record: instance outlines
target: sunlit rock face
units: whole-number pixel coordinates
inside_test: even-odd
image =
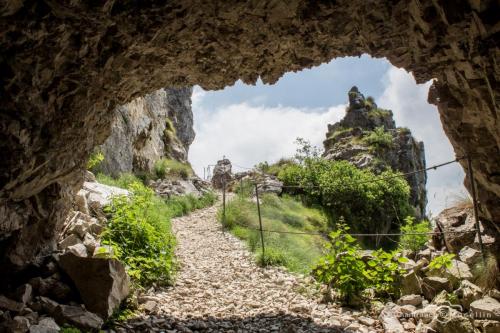
[[[333,2],[294,0],[290,1],[226,2],[176,0],[165,2],[119,1],[21,1],[7,0],[2,3],[0,15],[0,109],[0,141],[2,156],[0,163],[0,244],[2,261],[21,267],[52,248],[52,237],[66,213],[68,200],[81,185],[85,163],[92,149],[103,142],[109,134],[114,108],[163,87],[183,87],[198,84],[207,89],[223,88],[239,79],[253,84],[260,76],[265,83],[274,83],[286,72],[311,67],[341,56],[356,56],[366,52],[377,57],[386,57],[396,66],[412,72],[419,83],[435,78],[429,101],[438,105],[444,128],[459,156],[471,154],[477,181],[483,216],[498,223],[500,215],[500,133],[498,104],[500,68],[498,42],[498,4],[494,1],[440,1],[423,0],[381,1],[342,0]]]
[[[114,111],[115,115],[111,129],[111,134],[97,150],[103,153],[104,159],[98,167],[99,171],[112,176],[117,176],[121,173],[152,173],[156,161],[162,158],[168,158],[187,163],[189,146],[193,142],[195,135],[193,128],[193,115],[191,107],[191,100],[192,88],[181,88],[179,89],[161,89],[145,96],[137,98],[125,105],[117,107]]]

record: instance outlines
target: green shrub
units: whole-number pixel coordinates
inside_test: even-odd
[[[400,267],[399,263],[409,262],[407,258],[401,256],[397,251],[387,252],[381,249],[372,252],[373,259],[369,260],[367,263],[366,275],[368,276],[369,286],[374,289],[377,294],[383,296],[391,296],[394,298],[399,298],[399,279],[405,271]]]
[[[444,253],[444,254],[437,256],[433,259],[430,261],[429,266],[430,270],[436,271],[443,272],[452,267],[452,260],[455,256],[455,254],[451,253]]]
[[[326,246],[327,254],[319,260],[317,264],[311,272],[318,282],[322,283],[335,290],[339,293],[340,298],[344,300],[349,304],[354,299],[360,296],[361,292],[368,286],[368,278],[365,269],[365,263],[363,262],[359,253],[359,246],[354,238],[348,234],[349,227],[343,223],[337,223],[337,229],[329,234],[330,241]]]
[[[334,227],[335,222],[343,217],[354,233],[380,233],[379,225],[391,225],[393,230],[397,230],[399,216],[405,216],[412,215],[412,209],[409,203],[410,188],[404,178],[397,176],[400,174],[389,170],[377,175],[367,170],[359,169],[346,161],[330,161],[318,158],[305,159],[304,164],[288,166],[277,176],[285,185],[298,186],[302,188],[287,190],[293,194],[304,194],[309,203],[321,205],[328,214]],[[364,238],[365,244],[370,244],[370,239]]]
[[[405,223],[401,227],[401,231],[403,235],[400,237],[399,246],[401,250],[409,250],[415,252],[419,250],[424,247],[430,237],[425,233],[431,232],[431,226],[428,220],[423,220],[419,223],[415,223],[415,218],[408,215],[405,219]],[[414,235],[417,233],[421,233],[424,235]]]
[[[102,235],[103,244],[114,246],[116,256],[126,265],[128,273],[139,287],[147,288],[153,285],[168,285],[172,283],[175,266],[174,253],[175,239],[170,230],[170,209],[161,198],[155,196],[152,190],[146,187],[140,181],[130,184],[131,196],[115,196],[106,210],[109,215],[108,224]]]
[[[154,166],[154,173],[157,179],[163,179],[169,176],[174,177],[178,177],[183,179],[187,179],[189,177],[193,174],[191,167],[188,163],[183,163],[175,160],[163,158],[157,161]]]
[[[90,156],[90,157],[87,163],[87,170],[93,171],[96,167],[100,165],[104,159],[104,155],[102,152],[98,151],[97,152],[93,152]]]
[[[196,209],[200,209],[211,206],[214,204],[217,199],[217,195],[212,192],[206,192],[199,198],[191,194],[180,196],[174,196],[164,201],[169,208],[171,217],[177,217],[181,216],[186,215]]]
[[[380,126],[363,137],[363,141],[378,150],[392,147],[393,143],[393,139],[391,134],[385,130],[383,126]]]
[[[263,162],[256,165],[256,169],[261,171],[264,173],[272,175],[277,176],[282,169],[287,166],[292,164],[296,164],[296,163],[293,159],[287,158],[282,158],[276,162],[272,164],[270,164],[267,162]]]

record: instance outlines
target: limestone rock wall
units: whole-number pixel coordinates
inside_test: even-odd
[[[101,172],[115,176],[125,172],[132,173],[151,172],[157,160],[166,157],[185,162],[187,161],[189,147],[195,136],[193,128],[193,114],[191,108],[191,98],[192,88],[182,88],[178,89],[161,89],[142,97],[136,98],[131,102],[114,109],[115,117],[112,123],[111,134],[98,149],[104,154],[104,161],[98,166]]]
[[[472,154],[483,217],[498,222],[500,218],[500,163],[499,90],[500,66],[498,2],[493,1],[375,0],[304,1],[227,1],[173,0],[168,2],[63,0],[59,1],[7,0],[0,5],[0,149],[0,247],[3,261],[17,268],[25,266],[36,257],[51,249],[51,239],[68,210],[68,200],[81,185],[86,161],[95,146],[103,143],[109,134],[115,107],[164,87],[184,87],[198,84],[207,89],[220,89],[241,79],[247,83],[255,83],[260,76],[265,84],[276,82],[284,73],[311,67],[341,56],[356,56],[366,52],[376,57],[386,57],[393,64],[412,72],[419,83],[436,78],[428,100],[438,105],[444,128],[458,155]]]
[[[376,173],[390,169],[404,173],[409,173],[426,168],[425,154],[423,142],[418,142],[412,135],[409,129],[396,127],[392,111],[378,108],[373,99],[365,99],[364,95],[358,91],[357,87],[353,87],[349,93],[349,105],[344,118],[335,124],[329,125],[324,144],[324,157],[333,160],[346,160],[360,168],[368,168]],[[421,218],[425,217],[427,201],[426,184],[427,176],[425,171],[407,176],[406,179],[410,187],[410,203],[415,209],[417,217]],[[366,141],[371,132],[382,129],[390,141],[387,145],[375,146]]]

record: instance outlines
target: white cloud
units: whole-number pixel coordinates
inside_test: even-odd
[[[377,102],[380,107],[393,110],[396,125],[410,128],[414,136],[419,140],[424,141],[427,167],[454,159],[455,155],[452,147],[444,132],[436,106],[430,105],[427,101],[428,89],[433,82],[417,85],[412,75],[402,69],[393,67],[388,70],[384,79],[387,83],[386,88]],[[450,198],[466,190],[463,186],[464,171],[458,163],[435,170],[428,171],[428,180],[427,184],[428,196],[428,209],[435,214],[450,206]]]
[[[345,112],[345,106],[341,105],[325,109],[303,109],[279,106],[278,107],[252,106],[246,103],[232,105],[216,110],[208,110],[198,105],[194,107],[196,139],[190,149],[190,161],[197,173],[202,176],[204,166],[214,163],[224,155],[232,161],[234,165],[239,165],[245,167],[251,167],[262,161],[275,161],[282,157],[288,157],[293,155],[295,151],[294,141],[298,137],[302,137],[321,148],[327,129],[327,124],[335,122],[341,119]]]

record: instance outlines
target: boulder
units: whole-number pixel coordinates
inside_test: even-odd
[[[480,329],[482,333],[500,333],[500,321],[494,320],[474,320],[474,325]]]
[[[105,206],[109,204],[112,197],[115,196],[122,195],[129,196],[129,191],[117,187],[105,185],[95,182],[84,182],[83,187],[84,191],[88,192],[88,204],[91,209],[95,211],[100,211]]]
[[[416,295],[422,294],[422,288],[420,279],[414,271],[411,271],[403,275],[401,283],[401,294],[404,295],[411,295],[418,294]]]
[[[283,185],[283,183],[274,177],[272,176],[266,175],[263,179],[259,180],[259,184],[258,185],[259,192],[266,193],[273,193],[278,195],[282,193]]]
[[[71,298],[73,295],[71,288],[66,284],[60,280],[60,276],[57,272],[49,277],[43,279],[39,277],[31,279],[29,282],[32,286],[34,290],[36,290],[38,295],[43,296],[47,296],[52,298],[58,301],[64,302]]]
[[[444,306],[440,306],[436,314],[429,326],[439,333],[475,333],[475,330],[472,321],[469,317],[464,315],[458,311],[450,307]]]
[[[24,304],[8,298],[2,295],[0,295],[0,310],[5,310],[15,312],[19,312],[24,308]]]
[[[26,318],[22,316],[16,316],[10,320],[6,320],[1,323],[0,324],[0,331],[4,332],[15,333],[24,333],[28,332],[30,325],[29,320]]]
[[[47,317],[45,318],[40,319],[36,325],[32,325],[29,330],[30,333],[57,333],[61,330],[53,318]]]
[[[432,276],[430,277],[424,277],[422,285],[422,291],[426,299],[431,300],[439,293],[444,290],[448,292],[452,292],[452,286],[450,282],[447,278]]]
[[[61,325],[65,324],[69,324],[83,330],[96,330],[100,329],[104,322],[102,318],[96,314],[88,311],[79,306],[75,306],[65,305],[58,304],[55,308],[51,314],[56,320]]]
[[[480,288],[474,284],[466,280],[462,280],[460,283],[460,287],[455,291],[455,293],[461,304],[464,308],[468,310],[470,308],[470,304],[475,301],[481,298],[483,294]]]
[[[93,254],[98,244],[96,240],[90,233],[86,233],[83,240],[83,244],[86,248],[89,254]]]
[[[233,178],[232,171],[231,172],[232,167],[231,162],[227,159],[223,159],[218,161],[213,171],[213,175],[211,181],[213,187],[217,189],[222,189],[224,184],[228,185]]]
[[[474,318],[482,319],[495,320],[500,320],[500,302],[493,298],[488,296],[475,301],[470,304],[470,311]]]
[[[403,333],[405,332],[404,328],[398,319],[399,315],[397,315],[399,311],[397,311],[397,306],[392,303],[388,303],[384,308],[380,314],[379,318],[386,333]]]
[[[481,257],[481,252],[468,246],[466,246],[460,250],[459,255],[460,260],[470,266],[473,266]]]
[[[59,248],[64,250],[71,246],[78,244],[82,242],[80,238],[76,235],[74,234],[70,234],[70,235],[63,239],[59,244]]]
[[[74,203],[75,201],[75,209],[88,215],[90,215],[90,214],[87,201],[87,196],[88,192],[84,191],[83,189],[79,190],[75,196]]]
[[[120,304],[129,295],[130,283],[129,278],[122,263],[116,259],[100,258],[87,258],[79,257],[71,253],[66,253],[60,257],[59,263],[61,267],[69,276],[76,286],[87,309],[98,314],[103,318],[109,317]]]
[[[413,316],[415,319],[427,324],[431,322],[438,308],[439,307],[433,304],[431,304],[426,306],[421,309],[416,310],[413,314]]]
[[[409,305],[418,306],[422,304],[423,299],[421,295],[413,294],[409,295],[402,296],[398,301],[398,304],[403,306],[404,305]]]
[[[16,293],[15,291],[17,301],[22,302],[20,303],[26,304],[32,300],[32,286],[29,284],[24,284],[22,285],[16,289]]]
[[[87,249],[85,245],[81,243],[67,247],[67,251],[77,256],[82,257],[87,257],[88,255]]]

